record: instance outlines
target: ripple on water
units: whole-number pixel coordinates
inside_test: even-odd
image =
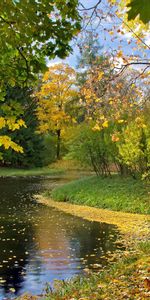
[[[115,226],[102,223],[92,222],[87,221],[39,204],[35,202],[33,195],[41,192],[47,188],[51,188],[56,184],[56,180],[33,178],[0,178],[0,203],[0,264],[0,299],[10,296],[19,295],[27,291],[34,294],[40,294],[46,282],[52,282],[56,279],[67,279],[74,275],[83,273],[86,269],[98,270],[107,264],[107,257],[117,249],[121,249],[122,245],[116,242],[118,238],[119,234]]]

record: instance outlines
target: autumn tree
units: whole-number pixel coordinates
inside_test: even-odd
[[[69,144],[69,150],[74,157],[82,161],[84,157],[86,162],[90,165],[92,165],[97,174],[107,175],[110,174],[111,164],[115,164],[118,170],[122,173],[127,169],[124,166],[130,167],[127,163],[127,156],[125,151],[121,151],[120,142],[122,147],[123,139],[126,139],[125,134],[128,124],[130,124],[132,119],[134,120],[138,119],[141,111],[142,95],[140,88],[140,81],[137,85],[132,83],[135,73],[131,70],[119,77],[114,74],[115,70],[111,69],[112,59],[110,56],[99,56],[94,61],[93,65],[91,64],[86,70],[86,77],[82,84],[80,83],[80,97],[79,101],[80,105],[80,109],[84,114],[84,118],[71,137],[71,141]],[[129,130],[132,130],[131,125]],[[136,77],[138,72],[136,71]],[[146,81],[145,83],[145,89],[146,87]]]
[[[148,2],[144,0],[143,8],[139,6],[140,1],[124,1],[108,0],[107,2],[94,0],[90,8],[88,3],[84,6],[81,2],[80,11],[83,17],[83,28],[81,34],[82,43],[78,46],[83,57],[82,64],[84,78],[82,75],[80,82],[81,93],[80,102],[80,109],[83,108],[84,114],[84,123],[79,125],[79,130],[75,133],[70,146],[75,156],[87,161],[92,163],[93,167],[97,174],[109,174],[109,166],[111,162],[117,162],[120,170],[124,172],[124,166],[134,177],[136,172],[141,174],[149,169],[148,157],[149,149],[149,143],[147,137],[149,134],[149,123],[144,121],[141,111],[143,111],[142,103],[149,83],[149,71],[150,63],[148,57],[149,46],[146,40],[149,24],[144,24],[142,20],[142,12]],[[83,37],[87,35],[91,29],[94,37],[101,41],[102,34],[104,42],[108,38],[107,46],[104,44],[106,52],[102,55],[104,59],[98,61],[96,55],[96,51],[91,51],[93,43],[89,43],[88,39],[84,42]],[[130,51],[128,52],[124,46],[125,42]],[[132,15],[135,8],[135,16]],[[126,39],[126,33],[130,38]],[[106,46],[110,47],[106,50]],[[139,15],[139,8],[141,13]],[[87,63],[85,68],[85,62]]]
[[[19,153],[15,151],[11,148],[5,149],[3,147],[1,151],[2,155],[2,159],[1,164],[5,166],[6,165],[16,167],[33,167],[38,166],[36,167],[42,166],[43,162],[43,158],[44,144],[43,138],[37,133],[37,118],[35,113],[36,105],[37,105],[36,100],[32,95],[32,89],[26,87],[22,88],[17,86],[13,87],[7,86],[5,100],[2,105],[3,109],[3,113],[8,111],[9,107],[13,104],[17,104],[18,108],[24,117],[26,127],[22,127],[18,130],[9,131],[9,128],[5,127],[1,130],[2,134],[9,136],[15,142],[20,145],[23,149],[23,153]]]
[[[46,62],[45,57],[51,59],[58,56],[62,58],[69,54],[71,50],[69,43],[72,39],[74,35],[76,35],[80,28],[80,18],[77,10],[78,0],[64,1],[59,0],[55,1],[42,0],[36,1],[30,1],[26,0],[22,1],[12,0],[8,1],[2,0],[0,2],[0,101],[3,101],[6,94],[6,85],[15,86],[15,85],[23,87],[29,85],[34,85],[38,74],[42,72],[46,69]],[[23,120],[17,121],[15,113],[14,116],[9,122],[9,115],[5,117],[2,115],[0,118],[0,129],[9,126],[9,130],[13,130],[18,128],[24,124]],[[17,146],[17,144],[13,142],[9,136],[0,135],[0,147],[11,148],[21,152],[23,151],[22,147]],[[9,109],[11,111],[11,105]],[[14,101],[13,108],[15,105]]]
[[[149,0],[137,1],[139,0],[109,0],[105,3],[101,0],[95,0],[91,6],[87,4],[84,6],[81,2],[79,9],[83,19],[83,25],[82,23],[83,31],[88,32],[89,30],[93,30],[93,32],[97,33],[99,40],[104,40],[105,50],[113,57],[115,62],[114,66],[115,70],[119,74],[123,72],[131,67],[134,68],[138,67],[141,68],[141,72],[139,72],[139,76],[148,71],[148,68],[150,68],[149,56],[149,52],[150,48],[148,40],[149,24],[150,17],[149,13],[150,9],[150,4]],[[121,52],[119,51],[122,50],[122,58],[120,54],[119,59],[116,59],[116,54]],[[127,54],[125,49],[128,47]],[[138,53],[136,52],[138,47]]]
[[[57,151],[56,155],[58,160],[60,157],[60,146],[62,134],[66,127],[69,123],[74,121],[66,110],[66,106],[72,99],[72,98],[76,96],[77,92],[75,88],[75,79],[76,75],[74,69],[70,67],[66,64],[58,64],[50,67],[48,71],[44,74],[40,91],[37,94],[38,99],[38,103],[37,114],[39,122],[39,132],[42,133],[52,132],[57,135]]]

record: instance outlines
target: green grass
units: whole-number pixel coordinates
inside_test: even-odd
[[[56,289],[53,293],[47,285],[46,293],[48,293],[41,299],[54,300],[65,300],[72,299],[76,300],[80,299],[87,300],[98,300],[107,299],[111,300],[124,299],[148,299],[149,295],[149,287],[146,286],[145,278],[148,278],[149,271],[149,256],[147,250],[145,254],[144,250],[140,252],[138,251],[133,254],[129,252],[124,255],[119,261],[110,265],[108,269],[104,270],[103,269],[98,273],[92,273],[87,276],[80,276],[73,279],[67,282],[61,281],[57,281],[55,287]],[[150,243],[146,242],[146,247],[143,241],[143,249],[150,249]]]
[[[61,169],[52,169],[49,167],[42,167],[42,168],[24,169],[5,168],[0,168],[0,176],[6,177],[17,176],[51,176],[60,175],[64,173],[65,172]]]
[[[86,205],[94,207],[126,212],[137,213],[150,214],[150,197],[149,190],[150,192],[149,184],[141,181],[130,178],[122,178],[114,174],[111,178],[91,177],[86,177],[82,179],[76,180],[66,184],[53,190],[50,195],[54,200],[73,203],[75,204]]]
[[[149,276],[149,262],[150,242],[146,241],[147,242],[142,242],[143,244],[142,250],[135,249],[134,254],[127,250],[118,260],[118,262],[112,263],[107,266],[107,268],[103,269],[99,272],[89,273],[85,276],[78,276],[72,279],[65,281],[56,280],[54,284],[54,291],[51,287],[48,283],[45,288],[44,294],[39,296],[32,296],[28,294],[25,294],[18,298],[18,300],[28,300],[32,299],[35,300],[39,299],[48,300],[100,300],[121,300],[128,299],[132,300],[141,299],[149,299],[149,286],[146,281]]]

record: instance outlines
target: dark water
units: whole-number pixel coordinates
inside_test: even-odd
[[[43,191],[43,190],[58,183],[56,180],[31,178],[17,178],[0,179],[0,299],[13,298],[13,295],[19,295],[27,291],[34,294],[41,294],[46,282],[53,283],[54,279],[66,279],[77,274],[83,273],[85,268],[96,269],[106,264],[105,256],[122,246],[116,243],[118,236],[119,235],[115,226],[86,221],[81,219],[45,206],[35,202],[33,195]]]

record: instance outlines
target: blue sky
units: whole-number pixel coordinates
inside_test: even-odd
[[[102,18],[100,26],[97,28],[97,32],[100,45],[104,46],[103,47],[101,51],[102,51],[103,55],[106,51],[106,53],[111,53],[111,51],[114,51],[121,47],[121,49],[125,55],[141,55],[141,53],[137,48],[137,46],[130,32],[124,32],[123,36],[120,32],[116,32],[119,30],[117,29],[121,29],[121,21],[116,16],[114,12],[115,8],[114,7],[111,11],[112,15],[112,17],[111,17],[107,15],[108,9],[108,5],[107,0],[102,0],[100,5],[99,6],[100,11],[99,12],[99,16],[105,17],[103,18]],[[64,62],[76,68],[77,64],[77,57],[79,54],[79,50],[74,40],[71,44],[73,49],[73,53],[68,56],[65,60],[62,60],[58,58],[53,59],[55,60],[48,61],[48,66],[52,65],[55,63]],[[83,5],[87,8],[91,7],[96,4],[98,0],[82,0]],[[114,25],[116,25],[116,31],[115,37],[114,37],[107,32],[111,31]],[[99,21],[99,19],[94,16],[92,24],[96,27]],[[147,36],[147,43],[149,43],[150,45],[150,37],[148,34]]]

